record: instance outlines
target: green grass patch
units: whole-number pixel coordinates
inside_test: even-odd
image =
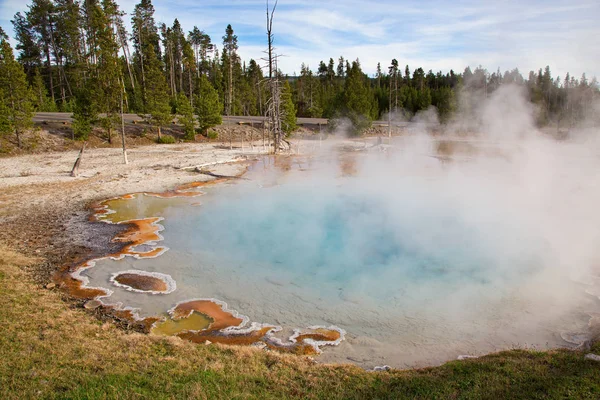
[[[157,399],[178,398],[219,399],[284,399],[291,398],[314,399],[507,399],[600,398],[600,363],[584,360],[583,353],[561,350],[544,352],[517,350],[498,353],[475,359],[451,362],[439,367],[414,370],[372,373],[350,365],[329,366],[315,365],[308,359],[247,348],[193,345],[176,338],[165,338],[125,332],[108,323],[100,323],[81,309],[73,309],[62,301],[58,292],[42,289],[32,284],[24,270],[31,261],[5,248],[0,248],[0,377],[0,399],[50,398],[62,399],[149,398]]]

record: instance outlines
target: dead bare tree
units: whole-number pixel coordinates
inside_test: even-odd
[[[84,142],[76,160],[73,167],[71,171],[71,176],[76,178],[79,174],[79,170],[81,161],[87,142]]]
[[[121,102],[120,106],[121,122],[121,131],[122,147],[124,162],[124,164],[128,164],[128,160],[127,155],[125,139],[125,133],[124,112],[124,99],[125,93],[124,81],[123,84],[123,89],[121,93]]]
[[[277,6],[278,1],[276,0],[272,9],[269,8],[268,0],[266,2],[267,25],[268,47],[267,52],[268,56],[267,63],[268,63],[269,75],[267,82],[270,93],[270,97],[266,103],[266,119],[265,123],[267,126],[269,136],[273,138],[274,154],[283,149],[283,143],[290,144],[285,140],[282,128],[282,121],[284,117],[281,105],[281,92],[282,88],[278,73],[277,62],[279,56],[274,53],[272,28],[273,22],[273,16]]]

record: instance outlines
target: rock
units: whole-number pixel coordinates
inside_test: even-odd
[[[586,340],[589,340],[589,336],[590,336],[589,332],[561,332],[560,335],[563,340],[572,344],[578,345],[578,346],[583,344]]]
[[[389,371],[391,370],[391,367],[387,365],[383,365],[385,366],[375,366],[373,369],[374,372],[378,372]]]
[[[84,304],[84,308],[88,309],[89,310],[94,310],[100,307],[102,304],[100,301],[96,300],[89,300]]]
[[[267,347],[267,344],[259,341],[260,342],[256,342],[252,344],[251,343],[251,347],[255,347],[261,349],[263,349]]]
[[[460,355],[457,357],[457,361],[458,360],[475,359],[479,357],[478,356],[468,355]]]
[[[591,360],[595,361],[600,362],[600,356],[599,356],[595,354],[589,353],[590,354],[586,354],[584,358],[587,360]]]
[[[205,345],[209,345],[213,343],[212,342],[208,340],[207,339],[204,343]]]
[[[592,341],[590,340],[585,340],[583,343],[576,347],[576,350],[578,350],[586,352],[586,351],[590,351],[592,346]]]
[[[50,283],[49,283],[45,286],[47,290],[48,289],[54,289],[56,286],[56,284],[52,282]]]

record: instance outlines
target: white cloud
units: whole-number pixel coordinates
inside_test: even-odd
[[[525,2],[516,0],[488,3],[472,0],[462,1],[458,3],[439,0],[420,1],[408,0],[401,2],[390,0],[371,2],[364,0],[280,0],[274,21],[275,42],[279,53],[286,55],[280,61],[280,66],[284,72],[291,74],[299,69],[303,62],[316,69],[320,60],[336,59],[341,55],[350,60],[359,58],[365,71],[373,74],[379,61],[385,70],[393,57],[403,65],[408,64],[413,68],[421,66],[425,69],[462,71],[468,64],[473,67],[480,64],[492,71],[499,67],[503,70],[518,67],[525,75],[530,70],[550,65],[553,74],[564,76],[568,70],[577,77],[584,73],[600,76],[600,53],[597,49],[596,39],[600,34],[600,5],[598,1],[537,0]],[[265,2],[252,0],[233,0],[227,1],[207,0],[200,3],[193,0],[154,0],[156,21],[170,24],[176,16],[187,31],[196,25],[211,35],[214,42],[220,45],[226,25],[230,23],[238,35],[240,44],[240,54],[246,59],[260,59],[266,46],[265,23]],[[9,21],[16,11],[27,9],[22,1],[4,0],[0,5],[0,22],[8,33],[13,33]],[[124,11],[131,13],[137,0],[118,1]]]

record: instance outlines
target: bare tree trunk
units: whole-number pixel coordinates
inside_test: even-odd
[[[157,127],[158,141],[162,140],[161,139],[161,127],[159,124]]]
[[[394,78],[395,86],[395,107],[394,111],[397,112],[398,112],[398,76],[398,72],[395,72],[395,80]]]
[[[178,59],[179,63],[178,67],[179,73],[179,88],[180,92],[185,93],[183,84],[184,82],[184,74],[183,65],[182,56],[180,53]]]
[[[169,44],[168,49],[167,47],[170,63],[169,73],[170,75],[170,84],[171,88],[172,96],[175,96],[176,92],[175,74],[174,65],[174,59],[173,55],[172,46],[173,45]]]
[[[141,26],[140,25],[138,32],[140,44],[139,47],[140,51],[139,51],[142,80],[142,94],[144,106],[144,111],[147,111],[145,110],[146,104],[146,90],[145,73],[144,64],[143,47],[141,30]]]
[[[125,133],[124,115],[123,112],[123,101],[124,95],[122,91],[121,93],[121,128],[122,148],[123,152],[124,164],[128,164],[127,151],[126,152]]]
[[[228,96],[228,105],[227,116],[231,115],[232,111],[233,93],[233,79],[232,75],[233,67],[233,53],[229,53],[229,74],[228,81],[229,79]]]
[[[77,177],[79,173],[79,170],[81,161],[87,142],[84,142],[82,147],[79,153],[71,172],[71,176],[73,177]]]
[[[258,91],[259,109],[259,115],[263,116],[263,105],[261,92],[262,92],[260,88],[260,82],[258,82],[256,83]]]
[[[267,116],[267,121],[270,132],[274,142],[274,153],[279,153],[283,139],[282,128],[281,95],[281,89],[278,76],[273,77],[273,73],[277,74],[277,56],[273,54],[273,38],[272,29],[273,15],[277,6],[277,0],[276,0],[272,10],[269,10],[268,0],[267,1],[267,30],[268,42],[269,86],[271,93],[266,112]]]
[[[65,94],[63,84],[63,78],[68,89],[70,97],[73,96],[70,85],[66,76],[62,62],[62,57],[59,57],[58,54],[57,49],[54,38],[54,33],[51,23],[50,25],[50,37],[52,46],[54,51],[55,57],[59,67],[59,76],[61,87],[62,101],[65,102]]]
[[[190,68],[188,68],[188,72],[189,90],[189,94],[190,106],[194,107],[193,106],[193,89],[192,73],[192,69]]]
[[[133,75],[129,59],[130,59],[129,51],[129,47],[128,46],[127,41],[123,36],[121,30],[117,26],[117,31],[123,52],[129,75],[133,91],[135,88],[135,84]]]
[[[54,84],[53,81],[53,72],[51,66],[49,49],[46,46],[46,58],[47,70],[49,75],[51,96],[53,104],[55,104]]]
[[[388,120],[388,137],[391,142],[391,123],[392,103],[392,74],[390,74],[390,82],[389,101]]]

